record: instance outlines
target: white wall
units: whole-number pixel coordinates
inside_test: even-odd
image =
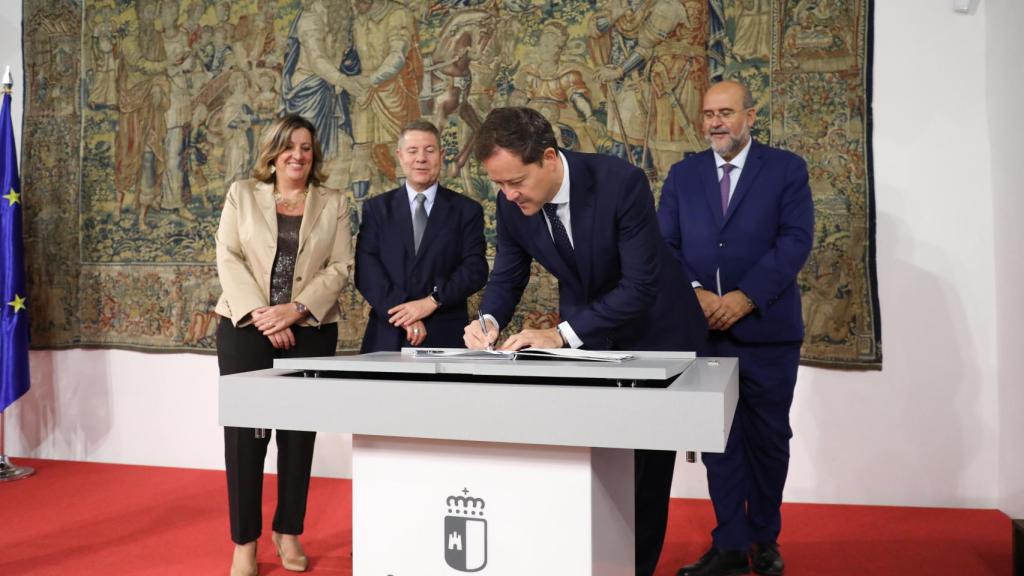
[[[21,2],[5,2],[13,6],[5,6],[0,12],[0,75],[2,75],[6,67],[10,66],[15,90],[12,96],[12,119],[16,142],[19,142],[18,153],[20,159],[22,108],[21,88],[24,84],[21,39]]]
[[[990,130],[994,216],[996,272],[994,284],[996,290],[997,378],[999,388],[1000,456],[999,482],[1000,508],[1015,518],[1024,518],[1024,451],[1021,447],[1024,440],[1024,378],[1024,337],[1020,328],[1024,323],[1024,302],[1020,295],[1024,280],[1024,230],[1020,222],[1024,209],[1024,163],[1021,159],[1024,118],[1020,111],[1020,99],[1024,91],[1021,57],[1024,53],[1024,36],[1020,32],[1024,19],[1024,4],[1018,0],[987,0],[987,25],[988,121]]]
[[[31,353],[32,386],[29,392],[8,410],[8,453],[47,458],[199,468],[223,468],[223,429],[217,425],[217,365],[215,357],[190,354],[150,354],[113,350],[76,350],[63,351],[35,351]],[[316,449],[315,474],[328,476],[349,476],[350,437],[333,434],[321,434]],[[276,451],[272,444],[268,461],[273,471]]]
[[[988,128],[1010,110],[1011,99],[986,95],[990,89],[1020,85],[1020,75],[1011,58],[1022,53],[1016,29],[1022,18],[1015,0],[986,0],[971,16],[954,14],[948,1],[908,0],[876,3],[875,104],[875,173],[878,220],[878,254],[885,368],[882,372],[849,372],[801,368],[794,410],[793,462],[786,497],[789,501],[985,507],[1021,505],[1021,458],[1013,458],[1022,428],[1014,416],[1024,405],[1011,374],[1020,373],[1019,341],[1002,308],[1010,307],[1021,320],[1019,297],[992,287],[1002,281],[1021,286],[1019,269],[1021,239],[1013,221],[1022,200],[1011,193],[1024,161],[991,174],[990,154],[1007,157],[1019,150],[1019,130]],[[216,422],[216,363],[212,357],[76,350],[32,353],[33,389],[8,412],[8,454],[49,458],[215,468],[221,467],[221,437]],[[326,475],[348,475],[348,437],[321,434],[315,472]],[[702,466],[679,464],[675,489],[676,496],[706,496]],[[17,51],[17,37],[0,38],[0,54]],[[5,18],[4,29],[17,30],[20,13]],[[985,66],[987,52],[1006,52]],[[986,27],[1001,29],[986,40]],[[1016,53],[1000,45],[1015,41]]]
[[[901,2],[876,2],[874,136],[879,288],[882,314],[884,369],[881,373],[850,373],[809,369],[801,370],[795,413],[794,464],[786,495],[788,499],[881,504],[993,507],[997,505],[998,427],[998,391],[995,378],[994,269],[989,145],[986,119],[985,0],[976,15],[954,14],[948,1],[914,0]]]

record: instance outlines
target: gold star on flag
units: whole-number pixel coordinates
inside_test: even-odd
[[[10,192],[6,195],[2,196],[2,198],[7,199],[9,203],[9,206],[13,206],[15,204],[20,202],[20,194],[16,192],[11,188]]]
[[[26,299],[15,293],[15,299],[7,303],[14,308],[15,313],[25,308]]]

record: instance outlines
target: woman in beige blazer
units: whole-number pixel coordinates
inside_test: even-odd
[[[274,358],[334,355],[337,343],[340,293],[348,279],[353,257],[346,199],[339,191],[323,187],[322,156],[313,125],[296,114],[279,119],[265,134],[251,180],[236,181],[228,190],[217,234],[217,263],[222,292],[215,311],[222,316],[217,331],[218,362],[221,375],[273,367]],[[232,539],[235,543],[231,576],[256,576],[256,543],[260,535],[263,468],[269,439],[262,429],[225,427],[225,455]],[[286,570],[304,571],[309,564],[298,539],[303,527],[315,436],[315,432],[277,430],[278,500],[271,537]]]

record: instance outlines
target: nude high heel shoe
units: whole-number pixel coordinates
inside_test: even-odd
[[[256,553],[257,549],[257,543],[255,540],[243,545],[236,545],[234,550],[230,576],[258,576],[258,566]]]
[[[286,570],[297,572],[303,572],[307,570],[308,566],[308,560],[296,535],[285,535],[274,532],[272,534],[272,540],[281,559],[282,565]]]

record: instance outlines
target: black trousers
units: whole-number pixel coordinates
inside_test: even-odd
[[[239,545],[258,539],[262,529],[262,502],[263,472],[269,437],[256,438],[254,428],[224,427],[225,458],[232,540]],[[317,328],[292,326],[296,344],[291,350],[278,350],[253,325],[236,329],[229,319],[221,318],[217,331],[217,350],[220,375],[271,368],[274,359],[334,355],[338,336],[337,324],[331,324]],[[275,434],[278,450],[278,500],[272,526],[274,531],[284,534],[302,534],[303,528],[316,432],[277,430]]]
[[[676,451],[646,450],[634,450],[635,498],[635,576],[653,576],[661,553],[666,533],[671,489],[676,457]]]

